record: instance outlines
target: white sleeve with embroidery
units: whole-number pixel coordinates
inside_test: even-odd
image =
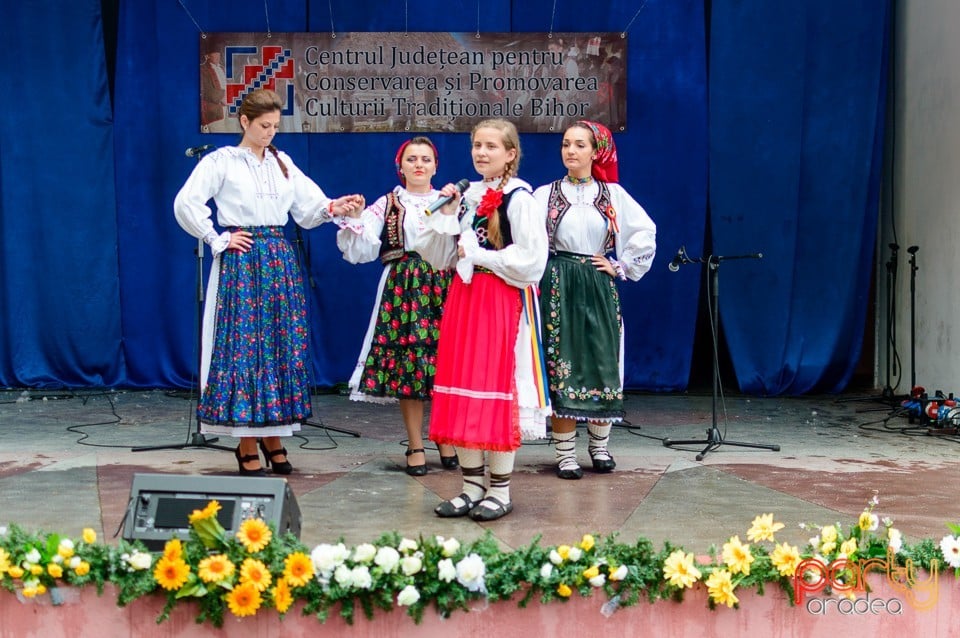
[[[382,196],[361,213],[360,218],[338,217],[334,220],[340,228],[336,237],[337,245],[343,254],[343,258],[350,263],[355,264],[371,262],[377,259],[382,243],[380,237],[384,224],[387,196]]]
[[[616,212],[620,231],[616,236],[616,252],[618,263],[626,277],[635,281],[640,279],[650,268],[656,253],[656,226],[643,208],[620,185],[612,183],[608,185],[611,194],[612,204]]]

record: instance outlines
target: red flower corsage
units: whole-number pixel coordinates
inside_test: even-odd
[[[503,191],[496,189],[489,189],[483,195],[477,209],[477,216],[486,218],[499,207],[503,199]]]

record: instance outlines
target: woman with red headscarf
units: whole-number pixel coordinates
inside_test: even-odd
[[[641,206],[618,184],[617,155],[611,133],[604,125],[580,120],[565,130],[560,153],[568,175],[535,191],[534,196],[546,214],[550,253],[547,267],[540,285],[544,343],[552,408],[551,426],[556,452],[558,477],[578,480],[583,474],[575,453],[576,421],[586,421],[589,435],[588,453],[596,473],[612,472],[616,464],[607,447],[612,424],[623,420],[623,326],[616,278],[637,280],[649,270],[656,250],[656,226]]]
[[[438,191],[430,186],[438,164],[436,148],[428,138],[419,135],[403,143],[396,154],[395,163],[400,185],[378,199],[355,218],[342,219],[337,237],[338,246],[349,263],[365,263],[379,258],[385,267],[380,280],[377,299],[360,356],[349,384],[353,400],[385,403],[398,401],[407,432],[406,473],[412,476],[423,476],[427,470],[422,434],[425,400],[431,398],[436,367],[437,344],[442,308],[451,277],[451,270],[435,270],[413,250],[414,239],[425,229],[425,209],[438,198]],[[439,445],[440,457],[443,468],[454,469],[460,467],[454,446]],[[451,258],[456,247],[450,247]]]

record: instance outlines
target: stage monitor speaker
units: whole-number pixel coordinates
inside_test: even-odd
[[[228,534],[235,534],[244,520],[258,518],[272,524],[279,535],[289,532],[299,538],[303,517],[287,480],[277,478],[150,474],[134,474],[128,506],[123,525],[123,538],[128,541],[140,540],[152,551],[161,551],[166,541],[172,538],[188,539],[189,535],[189,515],[195,510],[203,509],[212,500],[217,500],[222,507],[216,516]]]

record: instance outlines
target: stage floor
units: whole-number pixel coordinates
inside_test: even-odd
[[[585,471],[581,481],[565,481],[555,478],[552,447],[533,441],[519,451],[512,482],[513,514],[485,525],[466,519],[439,519],[432,512],[437,502],[460,493],[460,472],[442,470],[436,450],[428,450],[429,474],[415,479],[403,473],[404,433],[398,407],[351,402],[344,395],[328,394],[313,397],[314,417],[300,436],[286,442],[295,471],[288,479],[303,515],[302,540],[309,546],[342,538],[348,545],[373,540],[385,531],[474,539],[490,530],[506,549],[529,543],[538,533],[546,545],[577,542],[584,533],[617,534],[622,543],[644,535],[659,548],[664,540],[701,554],[738,533],[743,539],[755,515],[770,512],[788,527],[776,536],[802,546],[811,535],[798,524],[853,523],[875,493],[880,501],[875,513],[892,519],[910,543],[924,537],[939,539],[948,531],[944,522],[960,522],[956,493],[960,480],[960,437],[938,437],[921,428],[900,431],[911,424],[878,401],[852,401],[850,397],[760,398],[729,395],[719,410],[718,425],[727,440],[780,446],[779,451],[724,445],[696,461],[702,445],[667,448],[661,439],[703,439],[713,419],[710,394],[629,395],[626,403],[629,425],[614,428],[610,446],[619,466],[608,476],[590,472],[584,427],[578,434],[578,455]],[[59,392],[8,390],[0,392],[0,525],[16,523],[28,529],[77,534],[92,526],[107,543],[117,539],[135,473],[169,473],[181,475],[234,475],[237,463],[230,451],[200,448],[136,451],[132,448],[181,444],[192,439],[194,405],[186,394],[159,391]]]

